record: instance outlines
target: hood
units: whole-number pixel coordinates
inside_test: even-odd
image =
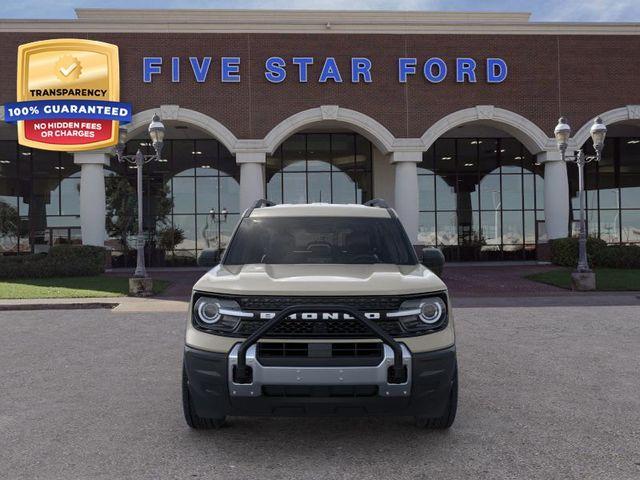
[[[248,295],[337,295],[345,296],[352,295],[396,295],[433,292],[445,290],[446,286],[436,275],[422,265],[413,265],[403,266],[382,264],[366,265],[305,264],[287,265],[249,264],[240,266],[217,266],[208,272],[196,282],[194,289],[200,291],[225,294]]]

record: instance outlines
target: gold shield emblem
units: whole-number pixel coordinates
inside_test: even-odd
[[[50,100],[79,101],[105,101],[118,102],[120,97],[118,46],[98,41],[78,39],[53,39],[21,45],[18,50],[17,102]],[[76,118],[71,122],[61,113],[59,118],[47,125],[53,133],[47,133],[48,138],[41,132],[45,127],[38,124],[36,120],[18,121],[18,133],[19,143],[26,146],[48,150],[69,151],[91,150],[111,146],[117,143],[119,122],[112,120],[95,120],[83,122]]]

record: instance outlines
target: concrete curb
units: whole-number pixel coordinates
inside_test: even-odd
[[[78,303],[28,303],[0,304],[0,311],[18,311],[41,310],[66,310],[89,309],[115,309],[120,303],[110,302],[80,302]]]

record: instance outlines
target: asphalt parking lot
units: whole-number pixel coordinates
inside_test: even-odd
[[[625,480],[640,478],[640,306],[609,307],[461,308],[456,311],[461,386],[458,418],[450,432],[418,430],[408,418],[304,419],[233,418],[226,429],[201,433],[188,430],[182,419],[179,382],[183,328],[182,315],[174,313],[123,314],[105,310],[0,312],[0,479],[144,479],[187,478],[262,479],[362,479],[379,478],[427,479],[584,478]]]

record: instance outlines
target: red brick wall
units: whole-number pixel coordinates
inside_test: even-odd
[[[433,123],[448,113],[479,104],[490,104],[513,111],[531,120],[551,135],[559,114],[567,115],[576,130],[596,114],[629,104],[640,104],[640,36],[421,35],[259,34],[114,34],[73,35],[117,44],[120,48],[122,101],[132,102],[135,112],[165,104],[175,104],[202,112],[220,121],[239,138],[260,138],[284,118],[303,110],[325,104],[334,104],[359,111],[376,119],[398,137],[418,137]],[[15,101],[17,45],[36,40],[70,36],[66,34],[1,33],[0,38],[0,102]],[[476,59],[481,68],[487,57],[502,57],[508,62],[509,76],[503,84],[486,84],[482,67],[476,84],[457,84],[451,66],[456,56],[468,56]],[[397,59],[402,56],[415,57],[422,61],[433,56],[443,57],[450,67],[447,79],[439,84],[429,84],[419,73],[402,85],[397,80]],[[264,77],[264,60],[273,54],[289,59],[293,56],[315,56],[308,84],[298,84],[297,69],[289,68],[285,83],[271,84]],[[349,58],[362,55],[373,60],[373,84],[349,82]],[[241,83],[220,83],[220,56],[240,56]],[[316,82],[325,56],[336,56],[344,80],[342,84]],[[206,83],[195,83],[188,63],[188,56],[213,56],[212,65]],[[163,76],[156,76],[151,84],[142,83],[142,56],[164,56]],[[183,57],[181,83],[170,82],[170,60],[172,56]]]

